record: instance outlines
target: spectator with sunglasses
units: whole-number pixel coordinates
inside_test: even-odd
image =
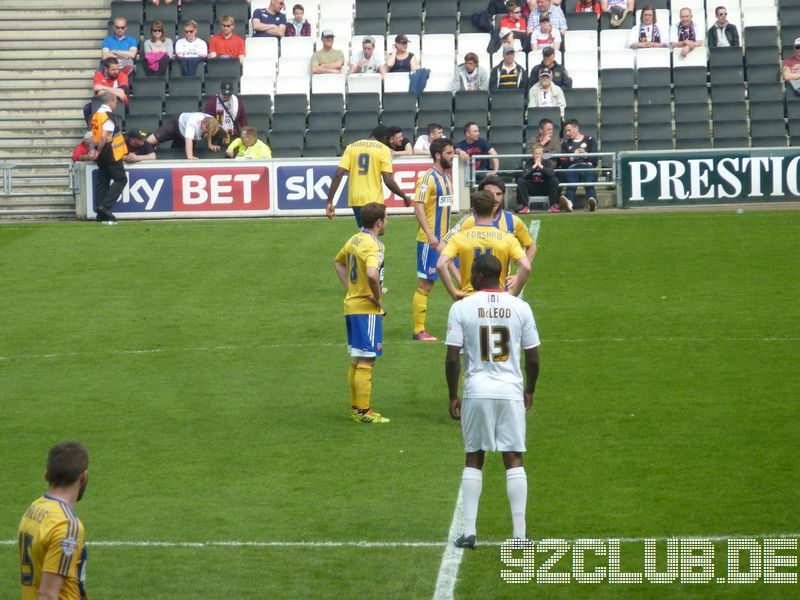
[[[186,76],[191,76],[195,75],[197,67],[208,56],[208,48],[205,41],[197,37],[198,23],[193,20],[189,20],[184,23],[184,29],[185,37],[178,40],[175,46],[175,53],[181,65],[182,74]]]
[[[787,92],[790,86],[796,95],[800,95],[800,36],[794,40],[794,51],[792,55],[784,60],[782,64],[782,78],[787,84]]]
[[[717,47],[740,47],[740,41],[739,34],[735,25],[727,21],[727,9],[723,6],[718,6],[715,10],[715,15],[717,19],[710,28],[707,33],[706,39],[710,48]]]
[[[157,20],[151,24],[151,38],[144,41],[144,63],[145,73],[147,76],[156,75],[165,75],[170,61],[174,56],[173,40],[165,35],[164,26],[163,21]]]
[[[282,11],[285,5],[284,0],[271,0],[266,8],[262,8],[256,9],[253,13],[251,24],[251,28],[253,32],[253,37],[273,37],[279,40],[286,35],[287,23],[286,15]]]
[[[128,26],[127,18],[122,17],[118,17],[113,20],[113,25],[114,33],[106,37],[103,42],[101,56],[102,59],[115,58],[119,61],[120,67],[123,73],[127,75],[133,70],[136,57],[138,53],[138,40],[127,34]]]
[[[388,54],[385,63],[381,68],[381,73],[384,74],[388,72],[412,72],[417,70],[418,66],[417,60],[413,53],[409,52],[408,47],[409,42],[407,37],[403,34],[398,34],[395,38],[395,42],[393,46],[394,52]]]
[[[221,33],[212,36],[210,41],[208,59],[220,58],[229,59],[238,58],[240,62],[243,62],[245,57],[245,43],[243,38],[234,32],[235,22],[233,17],[229,15],[223,15],[220,20]]]

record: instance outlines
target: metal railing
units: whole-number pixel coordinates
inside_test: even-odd
[[[0,196],[9,197],[42,196],[42,191],[14,191],[16,187],[20,187],[19,180],[23,178],[27,187],[41,181],[43,186],[57,186],[67,188],[63,193],[75,193],[76,188],[75,181],[75,172],[70,162],[0,162],[0,169],[3,183]],[[30,172],[31,170],[43,168],[63,168],[63,174],[50,174]]]

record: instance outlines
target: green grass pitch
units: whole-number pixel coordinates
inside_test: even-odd
[[[385,350],[375,369],[373,405],[393,420],[386,426],[361,426],[348,421],[342,291],[331,266],[334,255],[354,227],[351,219],[162,222],[24,224],[0,225],[0,455],[4,458],[0,490],[0,598],[18,598],[16,526],[27,504],[45,489],[42,476],[47,448],[63,439],[81,439],[91,449],[90,486],[78,509],[92,542],[271,542],[274,546],[90,546],[86,585],[91,598],[432,598],[456,499],[463,460],[459,427],[448,418],[443,345],[411,342],[410,302],[415,283],[415,225],[410,218],[390,217],[387,233]],[[799,355],[800,342],[800,212],[728,211],[671,214],[609,213],[545,216],[526,298],[532,305],[542,338],[540,380],[528,422],[528,533],[532,539],[800,534]],[[487,544],[463,555],[455,598],[797,598],[799,585],[580,585],[508,585],[501,578],[500,547]],[[479,542],[500,542],[511,533],[501,460],[493,455],[487,462],[478,522]],[[429,299],[429,330],[443,338],[449,299],[439,283]],[[642,572],[642,543],[623,543],[623,569]],[[280,542],[340,542],[346,545],[285,545]],[[389,546],[393,542],[431,542],[421,546]]]

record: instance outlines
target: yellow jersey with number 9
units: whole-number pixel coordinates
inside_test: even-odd
[[[83,587],[84,569],[86,560],[85,533],[83,525],[66,502],[46,494],[33,502],[22,517],[18,532],[18,547],[19,553],[22,600],[37,600],[43,571],[65,577],[58,600],[83,600],[87,598]]]
[[[338,166],[348,171],[348,207],[359,207],[372,202],[384,204],[382,173],[392,173],[392,159],[390,149],[381,142],[371,139],[364,139],[352,143],[347,146],[341,158]]]
[[[373,294],[369,284],[366,271],[367,267],[372,267],[378,269],[380,285],[382,284],[384,275],[384,246],[375,236],[362,230],[350,238],[336,256],[336,261],[347,266],[347,292],[344,303],[344,314],[380,314],[381,311],[377,305],[369,299]]]

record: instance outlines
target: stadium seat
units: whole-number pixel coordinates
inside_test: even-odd
[[[240,90],[242,94],[250,95],[257,94],[265,94],[270,96],[274,95],[275,89],[275,77],[271,75],[265,77],[249,75],[244,75],[240,80]]]
[[[250,37],[245,40],[247,58],[261,58],[278,60],[279,54],[278,42],[277,38],[258,38]],[[310,53],[307,58],[310,60]]]
[[[346,76],[343,74],[316,74],[311,76],[311,87],[312,95],[317,94],[338,94],[343,97],[346,89]]]
[[[269,145],[274,158],[297,158],[302,156],[303,146],[303,136],[297,132],[277,132],[273,130],[270,135],[269,140]]]
[[[371,135],[374,125],[369,128],[345,129],[342,133],[342,144],[345,146],[356,141],[363,139],[368,139]]]
[[[638,128],[638,149],[641,151],[658,150],[669,150],[673,149],[673,133],[671,121],[654,122],[644,125],[640,124]]]
[[[601,50],[600,57],[600,70],[611,69],[628,69],[633,70],[636,63],[636,50],[624,49],[622,50]]]
[[[521,112],[527,104],[527,97],[524,90],[492,90],[490,100],[492,115],[494,118],[494,113],[502,111]]]
[[[573,51],[569,50],[564,53],[564,65],[571,73],[573,69],[590,69],[599,70],[599,60],[597,50],[583,51]]]
[[[777,28],[771,25],[767,26],[749,26],[745,20],[745,26],[743,36],[743,44],[746,50],[750,48],[761,47],[775,47],[778,43],[778,37]]]
[[[704,47],[698,47],[693,50],[686,56],[682,56],[680,47],[672,50],[672,60],[673,68],[684,68],[700,66],[705,67],[708,61],[708,50]]]
[[[568,21],[569,31],[583,31],[598,32],[598,17],[593,13],[579,13],[571,12],[568,17]]]
[[[650,48],[648,49],[641,49],[635,50],[635,60],[636,68],[671,68],[671,57],[672,51],[667,48]]]
[[[305,129],[306,121],[306,113],[281,113],[276,110],[272,116],[272,132],[292,132],[298,135],[302,138],[302,133]]]
[[[488,53],[486,52],[490,39],[489,33],[462,33],[457,36],[457,47],[456,60],[458,64],[463,63],[465,54],[472,52],[476,53],[479,57]]]
[[[164,111],[167,116],[176,115],[185,112],[195,112],[199,110],[199,103],[200,93],[196,95],[181,95],[171,94],[164,99]]]
[[[586,126],[592,126],[596,128],[598,123],[597,107],[568,106],[565,108],[564,117],[565,121],[572,119],[577,120],[581,125],[582,130]]]
[[[668,103],[662,104],[643,105],[639,104],[637,111],[637,119],[640,126],[651,124],[668,123],[672,122],[672,106]]]
[[[207,61],[207,71],[206,78],[226,78],[232,80],[238,80],[241,75],[241,62],[237,59],[211,59]]]
[[[376,93],[356,93],[348,92],[346,99],[346,107],[348,112],[367,114],[373,113],[377,115],[380,111],[381,105],[381,101],[380,94]]]
[[[408,17],[391,17],[389,25],[389,31],[392,37],[402,33],[408,35],[420,35],[422,32],[422,17],[421,13],[419,15]]]
[[[527,110],[527,119],[528,127],[534,127],[538,128],[538,123],[545,118],[549,119],[557,125],[556,129],[560,129],[562,120],[561,112],[558,107],[529,107]]]
[[[383,83],[383,88],[384,94],[399,93],[404,93],[409,91],[409,73],[388,73],[384,76]]]
[[[349,93],[363,94],[364,93],[375,93],[379,95],[382,93],[382,85],[383,81],[379,73],[373,73],[371,74],[352,74],[347,76],[347,89]]]
[[[269,77],[274,80],[278,67],[277,59],[269,58],[258,58],[246,57],[244,62],[242,64],[242,76],[261,77]]]
[[[609,127],[605,126],[602,123],[598,135],[598,139],[600,146],[600,150],[604,152],[616,152],[632,150],[636,149],[634,138],[634,130],[633,125],[627,125],[615,124]]]
[[[165,78],[147,77],[136,78],[132,83],[131,94],[131,103],[135,99],[146,97],[157,97],[160,99],[166,95],[166,82]]]
[[[308,97],[301,93],[297,94],[285,93],[287,94],[276,94],[273,99],[273,111],[283,114],[291,113],[296,114],[301,114],[305,115],[307,110],[307,105]]]
[[[312,93],[310,100],[310,113],[315,113],[320,114],[322,113],[337,114],[341,121],[341,116],[344,112],[344,96],[338,93]]]
[[[276,80],[276,94],[280,94],[284,95],[289,94],[304,94],[308,96],[310,89],[310,77],[307,75],[287,75],[279,74]]]
[[[388,111],[409,112],[416,113],[417,107],[417,103],[416,96],[406,90],[404,93],[396,93],[389,95],[383,96],[383,110]]]
[[[238,34],[244,37],[249,28],[250,12],[250,8],[245,0],[216,0],[216,9],[215,14],[217,23],[225,14],[233,17],[236,23],[236,30]]]
[[[360,36],[365,35],[372,35],[383,36],[387,28],[386,19],[377,17],[364,17],[357,15],[354,21],[353,27],[354,33]]]
[[[426,16],[423,25],[424,34],[457,34],[457,22],[455,17],[453,16],[444,17]]]
[[[629,33],[630,29],[635,26],[635,20],[633,15],[629,15],[621,25],[612,27],[610,23],[610,13],[601,13],[599,21],[599,28],[601,32],[606,31],[624,31]]]
[[[284,37],[280,44],[280,53],[281,59],[291,57],[303,58],[306,62],[310,62],[310,58],[314,52],[314,39],[310,37]]]
[[[337,114],[333,113],[316,113],[312,110],[308,115],[308,125],[309,135],[325,132],[335,132],[337,143],[342,128],[343,118],[341,113]],[[327,142],[323,143],[321,141],[321,145],[329,145]]]
[[[166,21],[164,20],[174,21],[178,21],[178,7],[177,3],[172,3],[168,4],[162,3],[155,5],[151,3],[146,3],[144,8],[145,12],[145,21],[152,21],[157,20]]]
[[[715,119],[712,124],[713,144],[715,148],[747,147],[749,143],[746,123],[744,119],[737,121],[718,121]]]
[[[355,15],[371,18],[381,18],[386,19],[388,15],[388,4],[386,0],[356,0],[355,5]]]
[[[218,77],[207,77],[204,83],[204,88],[208,94],[216,93],[220,89],[222,82],[229,82],[233,84],[234,93],[238,94],[241,92],[240,87],[240,78]]]
[[[268,94],[248,94],[242,93],[240,96],[245,104],[248,115],[248,119],[252,115],[266,115],[268,118],[272,113],[272,95]]]
[[[681,87],[694,86],[701,86],[705,89],[707,78],[707,69],[704,67],[683,67],[672,72],[673,81],[676,88]]]
[[[605,51],[628,50],[627,43],[630,34],[628,30],[611,29],[611,30],[600,31],[600,50],[601,56]]]
[[[183,3],[180,8],[180,22],[184,22],[188,20],[203,21],[213,22],[215,20],[214,13],[214,2],[206,0],[193,0],[190,2]]]
[[[597,68],[593,67],[587,69],[570,69],[570,74],[573,80],[573,88],[582,88],[597,89],[599,85],[599,72]]]
[[[111,22],[116,18],[125,18],[129,23],[129,27],[128,31],[130,32],[130,22],[132,21],[140,24],[144,22],[143,3],[139,2],[131,2],[127,0],[115,0],[110,3]]]
[[[184,96],[193,96],[196,98],[200,98],[202,91],[202,82],[199,78],[188,77],[186,78],[171,78],[169,84],[169,95]]]
[[[129,114],[134,115],[148,115],[148,114],[160,116],[162,111],[162,97],[132,97],[130,101]]]
[[[371,130],[380,122],[379,114],[373,112],[361,114],[352,111],[344,114],[344,124],[343,129],[348,130],[369,128]],[[398,123],[407,123],[398,118]],[[411,123],[413,127],[413,114],[412,116]]]
[[[151,133],[159,127],[160,123],[160,115],[152,114],[137,114],[139,115],[129,114],[125,119],[125,128],[127,132],[130,132],[139,130]]]
[[[625,68],[621,69],[615,68],[609,69],[601,69],[600,74],[601,87],[604,91],[607,88],[629,88],[632,92],[635,80],[634,70]]]
[[[454,63],[455,59],[455,36],[451,34],[425,34],[421,36],[421,47],[420,54],[426,58],[429,56],[438,56],[449,57]]]

